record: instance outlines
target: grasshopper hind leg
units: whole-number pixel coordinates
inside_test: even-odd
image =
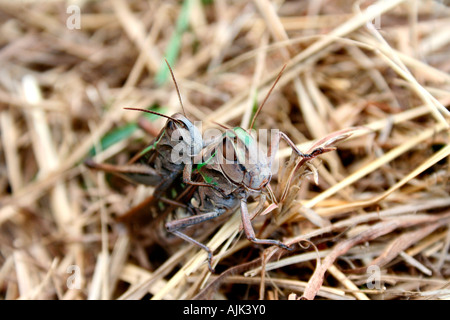
[[[244,197],[242,200],[241,198],[241,211],[242,221],[244,232],[248,240],[256,244],[276,245],[277,246],[284,249],[288,250],[292,250],[292,248],[278,240],[270,239],[257,239],[253,228],[251,222],[250,216],[251,216],[248,211],[247,205],[247,201]]]
[[[166,229],[170,232],[186,241],[199,247],[207,252],[208,256],[208,266],[210,271],[214,274],[214,268],[212,267],[213,253],[211,249],[207,246],[201,243],[189,236],[181,232],[180,229],[183,229],[218,217],[223,214],[226,210],[218,210],[202,214],[196,215],[181,219],[171,221],[166,223]]]
[[[152,186],[159,184],[161,180],[161,175],[158,171],[151,167],[146,165],[140,164],[118,165],[113,165],[105,163],[98,163],[89,158],[84,161],[84,163],[88,168],[118,175],[126,180],[136,183]]]
[[[211,273],[214,273],[214,268],[212,267],[213,253],[209,247],[201,243],[187,235],[177,230],[175,230],[170,232],[188,242],[197,246],[206,251],[208,256],[207,258],[208,262],[208,267]]]

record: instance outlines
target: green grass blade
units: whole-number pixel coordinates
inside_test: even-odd
[[[94,147],[93,146],[89,152],[89,156],[91,157],[95,156],[98,151],[102,151],[123,140],[129,138],[135,131],[138,127],[137,122],[133,122],[119,127],[111,131],[101,138],[99,145],[99,150]],[[159,118],[158,116],[153,114],[143,113],[142,116],[153,122],[154,121]],[[164,108],[160,108],[156,106],[152,106],[150,109],[161,113],[163,113],[168,109]]]

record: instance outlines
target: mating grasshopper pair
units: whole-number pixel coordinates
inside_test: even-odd
[[[288,137],[280,131],[272,139],[266,156],[250,132],[239,127],[228,129],[220,136],[207,141],[203,140],[200,132],[185,115],[177,113],[170,117],[149,110],[125,108],[131,110],[137,110],[154,114],[168,118],[166,124],[152,144],[136,156],[125,166],[117,166],[105,164],[97,164],[90,160],[86,161],[86,165],[92,168],[124,175],[135,182],[155,186],[154,198],[160,199],[178,178],[182,176],[183,182],[196,187],[188,206],[180,205],[186,207],[189,217],[171,221],[165,224],[167,230],[179,237],[205,250],[208,254],[208,265],[211,272],[213,254],[210,248],[194,239],[180,230],[232,212],[240,207],[243,227],[247,239],[257,244],[275,245],[285,249],[290,248],[280,241],[271,239],[257,239],[250,218],[262,210],[266,199],[266,195],[272,175],[271,168],[281,139],[285,140],[299,157],[311,159],[323,153],[334,150],[335,148],[318,148],[307,154],[302,153]],[[259,197],[259,203],[254,212],[249,214],[246,200],[251,197],[255,198]],[[254,121],[283,72],[284,67],[255,115],[249,128],[253,127]],[[178,87],[170,66],[166,61],[174,82],[182,109],[184,109]],[[179,150],[186,153],[181,161],[175,156]],[[201,177],[202,182],[192,180],[193,174]],[[140,158],[140,164],[133,163]],[[195,161],[200,155],[201,161]]]

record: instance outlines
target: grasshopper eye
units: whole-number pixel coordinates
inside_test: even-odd
[[[168,135],[168,136],[173,137],[173,133],[176,132],[177,128],[178,128],[175,122],[176,121],[169,120],[166,125],[166,131]]]
[[[169,120],[167,123],[167,128],[172,131],[176,129],[174,122],[175,121]]]

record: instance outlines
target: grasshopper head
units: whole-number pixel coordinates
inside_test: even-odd
[[[200,153],[202,149],[202,137],[201,133],[198,128],[193,125],[192,122],[183,115],[179,113],[175,113],[166,123],[166,132],[171,139],[173,146],[178,145],[178,148],[187,151],[188,156],[194,156]]]
[[[139,111],[156,115],[167,118],[168,120],[165,127],[165,132],[170,138],[170,143],[172,148],[176,148],[187,156],[191,157],[200,153],[203,145],[202,136],[198,128],[194,126],[188,118],[180,113],[176,113],[172,116],[168,116],[151,110],[136,108],[125,108],[123,109]]]
[[[267,157],[261,149],[255,139],[247,132],[243,129],[238,127],[226,132],[222,141],[222,145],[218,148],[222,156],[220,164],[222,171],[229,180],[235,184],[254,191],[261,191],[270,182],[272,175],[270,166],[269,166]]]

